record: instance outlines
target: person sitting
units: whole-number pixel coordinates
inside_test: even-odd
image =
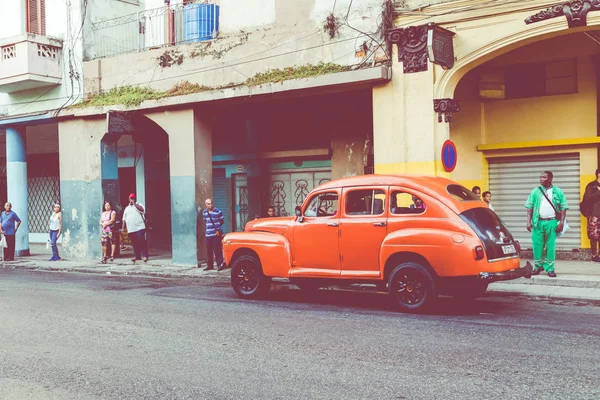
[[[411,204],[409,208],[414,209],[422,209],[423,211],[427,208],[426,207],[422,200],[416,196],[413,195],[412,198],[413,204]]]

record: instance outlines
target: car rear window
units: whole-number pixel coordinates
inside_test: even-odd
[[[477,195],[470,190],[463,186],[455,184],[447,185],[447,191],[451,196],[457,200],[462,201],[477,201],[481,200]]]

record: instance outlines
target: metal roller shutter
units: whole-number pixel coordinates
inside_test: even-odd
[[[225,220],[224,231],[226,233],[231,232],[232,221],[231,190],[229,182],[225,175],[225,169],[213,169],[213,200],[215,207],[222,211]]]
[[[532,248],[531,235],[526,229],[526,210],[524,206],[528,196],[533,188],[539,185],[539,176],[545,170],[551,171],[554,175],[553,183],[564,191],[569,205],[567,217],[571,229],[562,237],[557,240],[557,248],[563,250],[570,250],[581,247],[581,223],[579,210],[580,194],[580,165],[579,154],[560,155],[518,158],[489,159],[490,189],[492,193],[492,205],[497,213],[506,224],[515,237],[520,241],[523,249]]]

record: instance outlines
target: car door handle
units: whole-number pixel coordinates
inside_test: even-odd
[[[339,223],[335,222],[330,222],[332,223],[327,223],[327,226],[334,227],[338,227],[339,225]]]
[[[374,225],[372,226],[384,227],[386,226],[386,222],[377,222],[372,224]]]

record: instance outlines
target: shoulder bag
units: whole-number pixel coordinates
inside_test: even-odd
[[[140,214],[147,230],[152,230],[152,225],[151,221],[147,216],[146,212],[144,211],[145,212],[140,211],[137,204],[133,204],[136,209]]]
[[[220,238],[222,240],[224,235],[222,231],[222,228],[220,224],[218,228],[215,228],[216,232],[216,236]],[[210,211],[207,209],[206,211],[208,216],[211,221],[214,227],[215,225],[214,221],[212,218]]]
[[[545,198],[550,204],[555,212],[555,216],[560,223],[560,217],[561,215],[556,208],[553,203],[549,198],[546,193],[542,188],[543,187],[539,187],[540,191],[541,191]],[[565,219],[562,231],[556,235],[559,237],[565,234],[570,228],[568,224],[566,217]]]

